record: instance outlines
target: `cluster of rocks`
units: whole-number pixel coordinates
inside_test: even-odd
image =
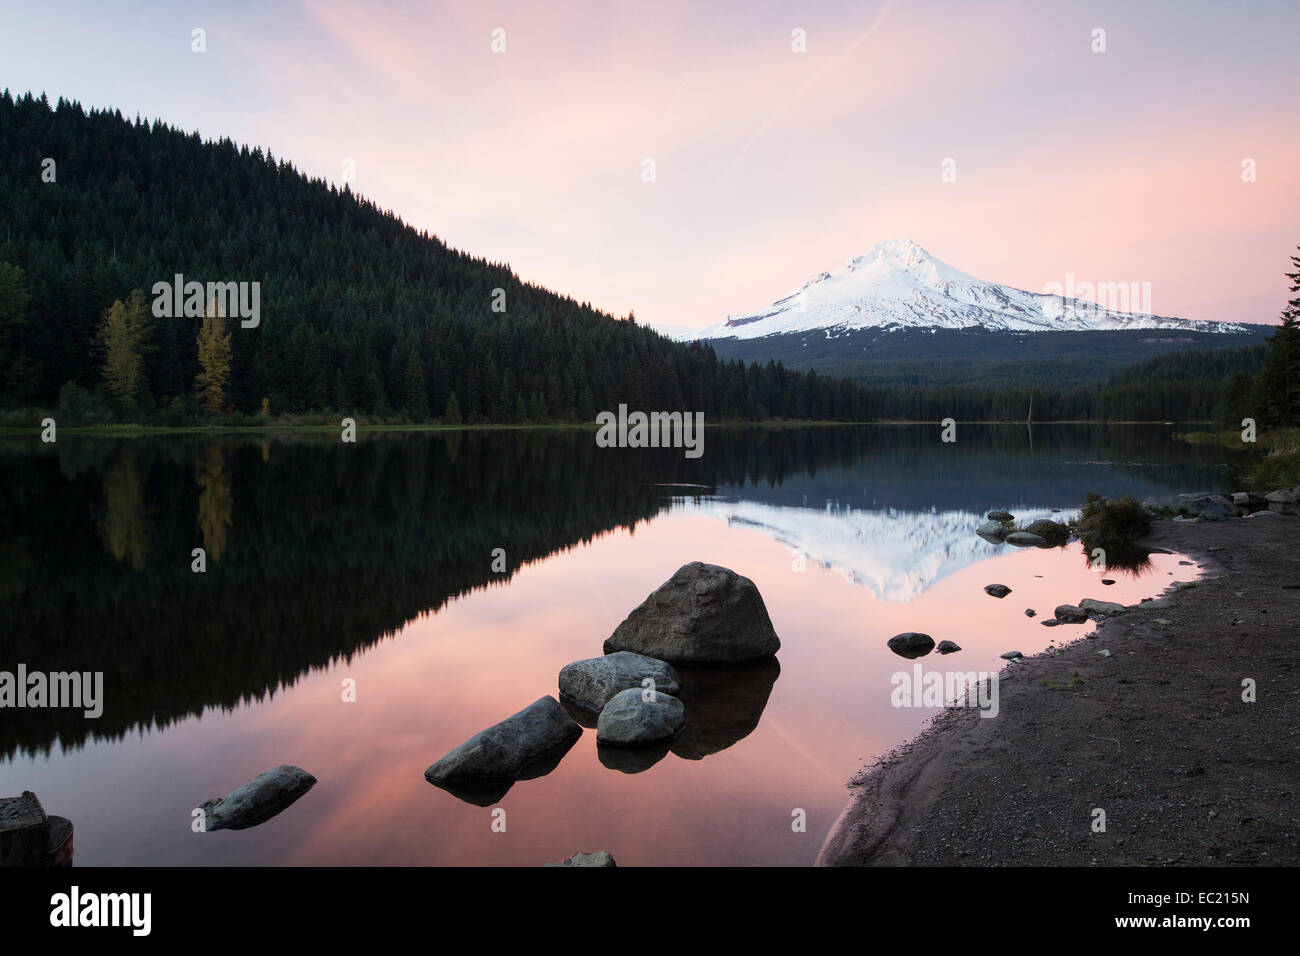
[[[960,651],[960,646],[949,640],[940,641],[937,645],[930,635],[917,632],[906,632],[890,638],[887,642],[889,649],[898,655],[908,659],[915,659],[929,654],[932,650],[942,655]]]
[[[1068,525],[1045,518],[1038,519],[1021,528],[1016,528],[1014,515],[1001,509],[987,512],[986,521],[975,530],[979,536],[993,543],[1005,543],[1020,547],[1054,547],[1066,543],[1071,535]]]
[[[1143,502],[1144,507],[1154,515],[1175,511],[1174,520],[1222,520],[1231,518],[1267,516],[1277,514],[1296,514],[1300,496],[1300,486],[1280,489],[1263,494],[1255,492],[1217,493],[1195,493],[1178,495],[1174,508],[1170,509],[1153,502]]]
[[[1066,604],[1057,606],[1054,611],[1054,623],[1083,623],[1094,617],[1110,617],[1124,613],[1127,609],[1125,605],[1119,603],[1103,601],[1090,598],[1083,598],[1076,605]],[[1044,622],[1045,625],[1053,622]]]
[[[604,656],[574,661],[559,671],[559,698],[546,696],[453,749],[424,772],[427,781],[468,802],[485,807],[499,801],[516,782],[549,774],[582,734],[584,727],[595,727],[599,758],[604,765],[628,773],[642,772],[672,750],[686,759],[698,759],[732,744],[755,728],[779,669],[774,657],[781,645],[754,582],[726,568],[695,562],[683,566],[630,613],[604,643]],[[581,861],[578,854],[558,866],[614,865]],[[689,684],[690,701],[682,700]]]

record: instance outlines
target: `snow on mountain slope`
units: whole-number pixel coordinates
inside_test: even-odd
[[[878,599],[900,603],[914,600],[935,583],[953,573],[993,555],[1013,549],[1011,545],[989,543],[974,533],[986,519],[978,514],[956,510],[925,512],[839,508],[814,509],[771,505],[756,501],[706,498],[687,506],[734,526],[748,527],[805,554],[808,559],[839,573],[849,582],[867,589]],[[1016,508],[1016,517],[1026,522],[1045,517],[1063,521],[1075,516],[1075,511],[1056,513],[1049,508]]]
[[[766,336],[824,330],[833,338],[835,331],[877,327],[889,329],[908,327],[957,329],[978,327],[1005,332],[1172,329],[1202,332],[1245,332],[1243,326],[1211,321],[1197,321],[1144,314],[1149,305],[1149,283],[1061,283],[1064,294],[1033,293],[978,279],[941,262],[909,240],[888,240],[848,263],[845,271],[835,275],[824,273],[760,312],[736,315],[684,338],[758,338]],[[1094,296],[1097,302],[1068,295],[1072,291]],[[1121,312],[1101,305],[1120,306]]]

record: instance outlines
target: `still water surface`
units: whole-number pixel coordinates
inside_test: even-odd
[[[689,461],[670,451],[597,450],[590,432],[504,432],[364,438],[353,446],[322,438],[115,440],[65,437],[53,448],[28,439],[0,442],[0,669],[104,671],[105,713],[96,721],[68,711],[0,711],[0,795],[35,790],[47,810],[74,821],[77,865],[265,864],[538,865],[582,850],[609,849],[622,865],[810,864],[847,798],[845,783],[863,764],[920,730],[934,710],[891,707],[891,674],[913,667],[884,647],[890,635],[916,630],[959,643],[959,655],[922,658],[923,667],[996,672],[1009,649],[1029,654],[1083,634],[1092,625],[1043,628],[1055,605],[1091,596],[1131,604],[1197,572],[1168,554],[1104,587],[1075,542],[1063,550],[1017,550],[986,543],[972,533],[988,509],[1002,506],[1025,518],[1076,509],[1087,491],[1152,496],[1237,485],[1245,466],[1213,448],[1173,443],[1162,429],[966,429],[958,445],[939,444],[937,428],[709,431],[704,459]],[[550,693],[564,664],[601,653],[602,640],[658,584],[691,559],[730,567],[756,581],[783,645],[774,665],[736,669],[682,669],[690,727],[669,752],[633,773],[606,766],[589,730],[549,776],[516,784],[502,800],[506,832],[493,832],[493,814],[426,784],[423,769],[471,735]],[[283,762],[304,767],[320,782],[284,813],[251,830],[193,834],[191,810]],[[208,552],[207,573],[190,572],[194,547]],[[492,572],[492,549],[504,548],[509,570]],[[995,581],[1014,590],[1000,601],[982,591]],[[342,701],[344,680],[355,680],[356,703]],[[806,832],[791,828],[794,810],[806,812]]]

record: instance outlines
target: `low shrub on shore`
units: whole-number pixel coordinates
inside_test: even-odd
[[[1140,503],[1129,495],[1111,502],[1096,493],[1088,493],[1076,529],[1081,537],[1086,551],[1090,554],[1097,548],[1105,552],[1105,561],[1109,566],[1136,567],[1146,562],[1148,554],[1136,544],[1151,531],[1151,517]]]

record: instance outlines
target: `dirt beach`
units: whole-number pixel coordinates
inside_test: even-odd
[[[975,709],[950,709],[939,716],[923,733],[885,756],[850,782],[851,800],[821,850],[818,865],[1297,865],[1300,857],[1300,517],[1275,516],[1193,524],[1156,521],[1146,544],[1190,555],[1206,570],[1195,587],[1167,592],[1164,606],[1136,608],[1102,622],[1090,637],[1008,666],[1002,674],[999,716],[981,719]],[[1243,680],[1254,679],[1256,702],[1243,702]],[[1105,810],[1105,832],[1093,832],[1097,809]]]

